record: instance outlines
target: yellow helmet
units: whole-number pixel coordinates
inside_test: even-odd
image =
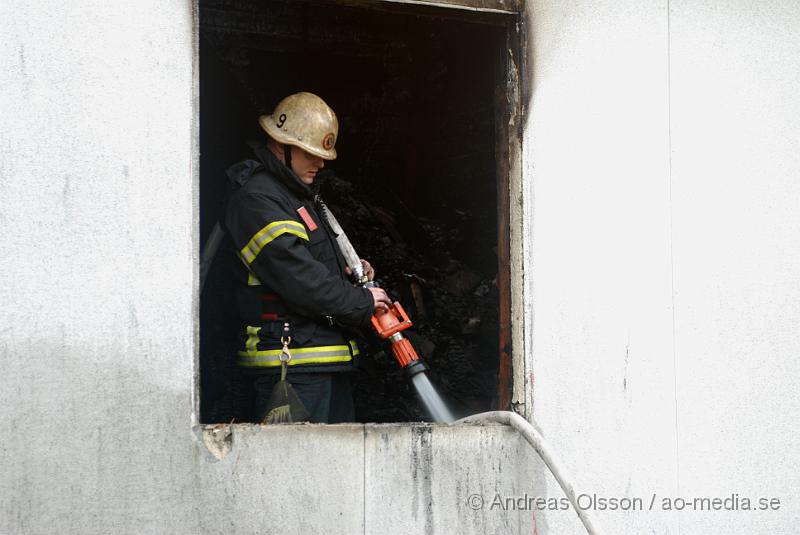
[[[312,154],[327,160],[332,160],[336,158],[337,154],[334,148],[338,134],[338,121],[334,111],[319,97],[309,92],[301,92],[288,96],[280,101],[271,115],[263,115],[259,117],[259,125],[277,142],[296,146]]]

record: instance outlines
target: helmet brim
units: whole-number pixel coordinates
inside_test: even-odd
[[[266,133],[277,142],[290,145],[295,146],[311,154],[319,157],[325,160],[334,160],[338,157],[335,147],[328,150],[318,148],[302,140],[296,139],[286,134],[275,126],[275,121],[272,115],[261,115],[259,118],[259,124]]]

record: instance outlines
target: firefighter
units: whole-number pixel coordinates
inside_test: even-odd
[[[288,96],[277,105],[273,113],[259,117],[259,124],[267,135],[266,144],[253,145],[256,158],[238,163],[226,171],[233,189],[226,202],[222,222],[241,261],[236,263],[236,300],[241,323],[238,362],[252,377],[254,400],[254,418],[258,423],[264,418],[271,392],[280,375],[282,342],[287,342],[290,356],[287,378],[314,422],[335,423],[355,420],[349,373],[359,350],[350,330],[368,326],[374,311],[392,306],[388,297],[382,289],[355,287],[348,278],[349,272],[325,220],[320,217],[320,200],[315,187],[315,177],[326,161],[335,159],[338,122],[333,110],[317,95],[303,92]],[[374,277],[374,271],[368,262],[362,261],[369,280]]]

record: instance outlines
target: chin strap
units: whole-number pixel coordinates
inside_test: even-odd
[[[284,164],[290,169],[292,169],[291,158],[291,147],[288,143],[283,145],[284,155]]]

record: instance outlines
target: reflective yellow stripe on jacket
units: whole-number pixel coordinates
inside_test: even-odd
[[[350,340],[348,345],[319,346],[290,349],[292,358],[288,365],[311,364],[323,364],[341,362],[348,362],[352,360],[352,356],[356,356],[360,353],[355,340]],[[250,336],[246,344],[247,350],[238,352],[240,366],[249,367],[275,367],[280,366],[280,349],[259,351],[249,350],[252,346]],[[247,335],[259,336],[257,331],[251,333],[249,326]]]
[[[289,220],[280,220],[268,224],[255,234],[245,246],[241,249],[240,255],[248,266],[252,263],[263,248],[265,246],[279,236],[286,233],[295,235],[307,241],[309,238],[303,225],[297,221]]]

